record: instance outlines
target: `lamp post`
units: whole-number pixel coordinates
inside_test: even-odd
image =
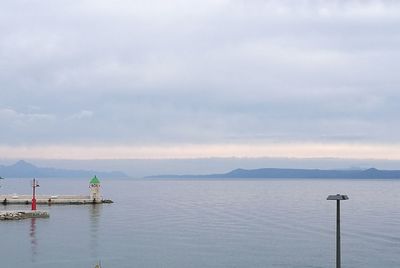
[[[335,195],[329,195],[327,198],[327,200],[336,200],[337,206],[337,214],[336,237],[336,268],[341,268],[341,247],[340,228],[340,201],[343,200],[347,200],[349,199],[347,195],[342,195],[339,194]]]
[[[35,180],[37,179],[33,179],[32,186],[33,192],[32,199],[32,203],[31,210],[34,211],[36,210],[36,187],[39,187],[39,185],[37,181]]]

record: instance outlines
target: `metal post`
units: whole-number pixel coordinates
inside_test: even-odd
[[[36,181],[37,180],[33,179],[33,183],[32,186],[33,190],[32,203],[31,210],[34,211],[36,210],[36,200],[35,195],[36,195],[35,191],[37,186]]]
[[[347,195],[342,195],[338,194],[336,195],[331,195],[327,197],[327,200],[336,200],[337,206],[337,210],[336,215],[337,213],[336,226],[336,268],[340,268],[341,266],[341,240],[340,221],[340,201],[343,200],[347,200],[349,199]]]
[[[337,200],[337,228],[336,233],[337,231],[336,237],[337,235],[336,248],[336,268],[340,268],[341,266],[341,249],[340,232],[340,200]]]

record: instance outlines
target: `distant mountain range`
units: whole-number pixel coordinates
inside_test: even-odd
[[[42,167],[38,167],[25,161],[21,160],[14,164],[9,166],[0,165],[0,176],[3,178],[83,178],[85,177],[90,178],[96,175],[103,178],[125,178],[129,176],[121,172],[116,171],[108,172],[103,172],[88,170],[76,170],[62,169]]]
[[[306,178],[331,179],[400,179],[400,170],[380,170],[373,168],[362,170],[332,170],[310,169],[291,169],[269,168],[263,168],[259,169],[236,169],[230,172],[221,174],[197,175],[165,175],[149,176],[144,178],[153,179],[218,179],[262,179],[275,178],[298,179]]]

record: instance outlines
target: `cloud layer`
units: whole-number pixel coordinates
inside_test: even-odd
[[[400,16],[400,4],[395,1],[329,1],[197,0],[73,1],[21,1],[4,1],[0,13],[0,33],[0,123],[3,129],[0,133],[1,144],[6,147],[21,146],[97,145],[106,146],[179,146],[183,144],[205,145],[288,144],[389,144],[400,144],[399,108]]]

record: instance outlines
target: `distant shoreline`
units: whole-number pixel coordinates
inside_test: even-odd
[[[143,179],[400,179],[400,170],[379,170],[375,168],[372,168],[360,170],[333,170],[311,169],[291,169],[269,168],[263,168],[259,169],[236,169],[226,173],[218,174],[196,175],[191,174],[181,175],[176,175],[172,174],[164,175],[147,176]]]

